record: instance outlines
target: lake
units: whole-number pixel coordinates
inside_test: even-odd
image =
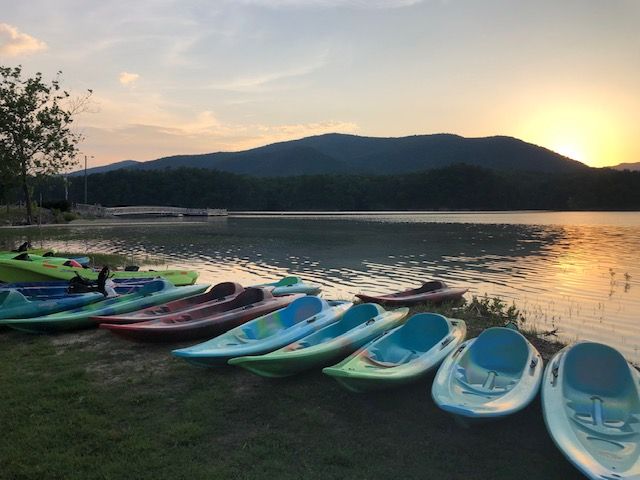
[[[327,298],[350,298],[357,292],[381,293],[416,286],[429,279],[438,278],[454,286],[468,286],[472,295],[500,296],[508,303],[515,303],[531,325],[542,331],[557,329],[562,340],[588,339],[606,342],[619,348],[629,360],[640,363],[640,261],[640,212],[432,212],[317,214],[253,214],[248,212],[209,220],[171,219],[96,222],[58,227],[0,229],[0,243],[30,241],[61,250],[106,252],[140,256],[148,255],[162,258],[170,268],[190,268],[201,272],[200,281],[212,283],[232,280],[248,285],[294,274],[322,285]]]

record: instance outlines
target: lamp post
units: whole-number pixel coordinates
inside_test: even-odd
[[[87,155],[84,155],[84,204],[87,205],[88,203],[88,198],[87,177]],[[94,155],[89,158],[94,158]]]

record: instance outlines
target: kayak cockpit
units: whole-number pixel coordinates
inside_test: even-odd
[[[494,395],[502,395],[512,389],[518,382],[528,365],[529,353],[527,342],[519,333],[507,328],[492,328],[483,332],[474,342],[455,368],[455,379],[463,388],[463,393],[493,396]]]
[[[423,355],[448,336],[452,327],[447,319],[442,315],[427,313],[423,313],[412,316],[403,327],[390,333],[368,351],[368,360],[375,365],[385,367],[400,365],[413,361]]]
[[[563,387],[566,404],[570,418],[583,429],[604,438],[616,437],[640,434],[640,404],[635,383],[626,361],[619,352],[605,345],[593,343],[582,343],[575,346],[567,353],[564,364],[565,381]]]

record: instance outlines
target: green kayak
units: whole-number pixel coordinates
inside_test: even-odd
[[[196,285],[181,287],[176,287],[164,279],[158,279],[150,282],[140,289],[133,293],[107,299],[81,307],[54,314],[24,319],[10,319],[0,320],[0,325],[4,325],[14,329],[31,333],[43,333],[78,329],[97,326],[97,323],[89,319],[94,316],[116,315],[130,312],[166,303],[177,299],[203,293],[210,285]]]
[[[64,265],[55,260],[51,262],[49,257],[43,257],[47,261],[29,261],[0,258],[0,282],[12,283],[25,282],[35,282],[57,280],[70,280],[77,274],[89,280],[97,281],[99,272],[92,269]],[[111,273],[111,278],[118,279],[134,278],[139,279],[149,279],[161,277],[178,286],[194,284],[198,276],[197,272],[177,270],[161,270],[157,271],[116,271]]]
[[[409,308],[403,308],[392,311],[386,311],[379,305],[368,303],[358,305],[349,309],[339,321],[324,327],[316,332],[273,352],[258,356],[246,356],[229,359],[229,364],[239,366],[259,375],[270,377],[286,377],[313,368],[328,365],[347,355],[378,336],[402,323],[408,312]]]
[[[17,260],[27,262],[46,263],[56,265],[69,265],[83,267],[78,262],[74,263],[72,259],[63,257],[45,256],[30,253],[1,252],[0,255],[0,260]]]
[[[457,348],[466,337],[466,324],[463,320],[449,319],[439,314],[421,313],[412,316],[402,325],[388,332],[338,364],[324,369],[324,373],[332,377],[349,390],[356,392],[362,392],[400,386],[423,378],[431,371],[437,368],[447,356]]]

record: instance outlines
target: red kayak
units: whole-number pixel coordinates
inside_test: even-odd
[[[233,301],[244,289],[240,284],[232,282],[224,282],[214,286],[208,291],[201,294],[170,302],[166,304],[136,311],[125,315],[105,316],[99,316],[91,317],[91,319],[99,323],[122,324],[134,323],[167,317],[177,313],[185,313],[190,312],[211,306],[219,306]]]
[[[355,295],[363,301],[384,304],[394,306],[406,306],[424,303],[441,303],[447,301],[453,301],[461,298],[463,294],[467,292],[468,288],[451,288],[441,281],[429,281],[418,288],[395,293],[377,296],[362,294]]]
[[[212,338],[255,318],[285,307],[298,298],[306,295],[300,294],[274,297],[269,289],[249,287],[229,302],[223,302],[187,312],[179,312],[156,319],[143,322],[128,324],[119,324],[101,323],[100,328],[107,329],[125,338],[142,341],[176,341]]]

